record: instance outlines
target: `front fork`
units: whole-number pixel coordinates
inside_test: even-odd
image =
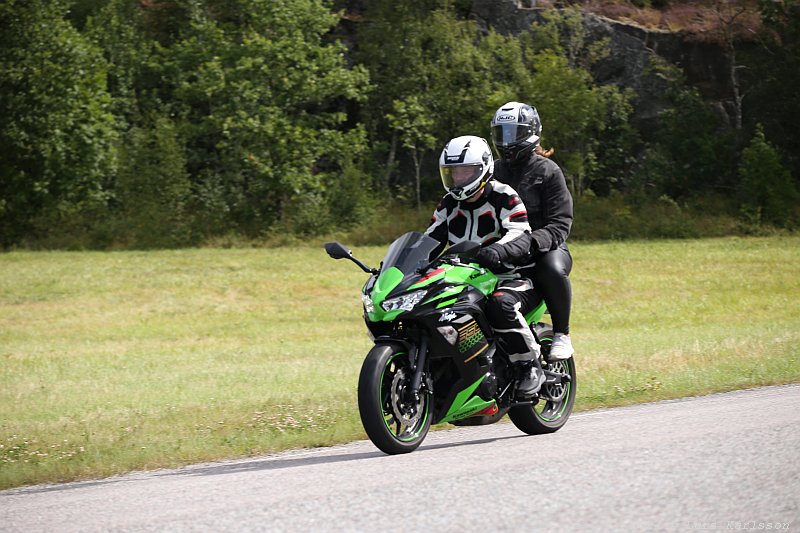
[[[419,345],[410,361],[413,374],[409,392],[412,396],[415,402],[419,402],[419,392],[422,380],[422,377],[426,363],[428,348],[428,340],[425,334],[421,332],[420,336]]]
[[[414,343],[401,338],[388,336],[382,336],[375,339],[376,343],[383,341],[398,343],[405,347],[408,353],[410,368],[413,373],[411,377],[411,381],[406,391],[408,395],[408,400],[413,400],[414,404],[418,403],[420,399],[420,390],[422,386],[422,379],[426,364],[428,352],[428,341],[427,336],[420,331],[418,343]],[[432,393],[430,380],[427,380],[425,387],[429,393]]]

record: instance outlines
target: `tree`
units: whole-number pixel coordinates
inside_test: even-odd
[[[391,113],[395,101],[401,100],[412,94],[424,94],[427,88],[426,78],[430,74],[426,57],[426,36],[429,32],[431,12],[439,6],[440,0],[426,0],[419,2],[398,2],[394,0],[374,0],[365,4],[362,21],[358,24],[353,55],[355,62],[366,66],[373,87],[361,112],[359,119],[365,126],[373,152],[373,159],[386,162],[373,165],[376,173],[382,174],[382,180],[375,182],[377,188],[385,190],[390,186],[396,162],[400,131],[389,124],[387,116]]]
[[[127,247],[142,248],[161,248],[185,245],[190,242],[190,223],[188,208],[191,190],[187,172],[183,148],[177,137],[174,125],[164,117],[153,117],[145,127],[133,127],[126,135],[120,151],[120,163],[116,189],[119,217],[116,232],[118,240],[122,240]]]
[[[391,128],[397,132],[402,146],[408,149],[411,153],[415,171],[415,190],[416,206],[419,211],[421,206],[420,191],[420,176],[422,161],[425,151],[435,147],[435,138],[431,133],[434,122],[430,117],[430,112],[421,105],[417,96],[413,95],[404,101],[396,100],[393,106],[394,112],[386,116]]]
[[[786,155],[796,184],[800,182],[800,131],[797,126],[800,122],[800,100],[797,96],[797,87],[800,87],[800,0],[759,0],[759,8],[763,23],[758,35],[759,54],[751,58],[749,65],[753,71],[754,87],[748,99],[752,112],[764,126],[765,135]]]
[[[735,141],[727,128],[700,95],[697,89],[686,84],[684,76],[678,68],[652,58],[652,62],[659,75],[668,80],[668,86],[664,96],[669,105],[660,115],[658,128],[654,135],[655,141],[649,150],[652,160],[658,161],[658,175],[653,176],[656,195],[666,194],[674,199],[684,198],[703,191],[726,190],[728,194],[732,192]]]
[[[216,191],[214,196],[203,195],[209,202],[198,206],[205,219],[227,218],[237,230],[256,235],[279,221],[303,196],[318,197],[323,193],[326,172],[335,172],[363,148],[363,130],[346,123],[345,103],[360,100],[367,77],[362,68],[347,68],[342,44],[325,42],[324,36],[339,20],[321,0],[266,0],[217,2],[194,0],[177,1],[177,29],[171,29],[169,46],[159,48],[162,78],[166,81],[160,91],[170,113],[175,114],[179,135],[186,141],[187,167],[197,190]]]
[[[519,98],[536,106],[543,121],[543,143],[555,148],[555,158],[563,169],[573,195],[578,198],[596,182],[609,183],[620,179],[630,171],[631,161],[630,155],[637,140],[628,122],[632,109],[630,102],[631,95],[613,86],[598,86],[587,69],[605,53],[605,41],[587,42],[580,11],[576,9],[565,9],[545,16],[543,21],[533,25],[530,33],[522,37],[522,54],[533,73],[530,81],[521,86],[522,92]],[[597,154],[608,155],[600,161]]]
[[[711,34],[716,34],[717,40],[726,48],[728,63],[728,73],[731,86],[734,114],[733,126],[737,133],[742,130],[743,100],[746,93],[742,90],[739,71],[746,67],[737,60],[736,40],[745,34],[753,34],[757,22],[754,17],[755,12],[750,1],[746,0],[715,0],[712,6],[718,25]]]
[[[105,204],[109,197],[109,184],[115,161],[115,131],[106,84],[106,65],[99,51],[78,33],[65,19],[66,5],[60,0],[9,0],[0,4],[0,245],[7,246],[13,244],[32,231],[37,219],[46,218],[53,224]]]
[[[755,223],[766,222],[785,227],[794,225],[797,221],[792,219],[800,195],[792,181],[790,173],[781,162],[778,152],[767,141],[764,134],[763,127],[759,124],[748,147],[744,149],[739,169],[739,194],[742,214],[750,221]]]

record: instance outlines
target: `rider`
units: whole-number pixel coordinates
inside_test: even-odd
[[[521,273],[531,279],[547,305],[553,322],[554,336],[550,354],[550,359],[568,359],[574,352],[569,334],[569,326],[572,292],[569,276],[572,266],[572,258],[566,243],[573,220],[573,202],[563,174],[558,165],[549,158],[553,150],[544,151],[539,144],[542,128],[537,110],[528,104],[510,101],[497,110],[491,123],[493,144],[502,158],[496,165],[495,176],[497,181],[510,185],[519,193],[527,210],[532,231],[532,252],[535,266]]]
[[[441,244],[432,254],[437,256],[446,246],[467,240],[483,244],[476,261],[496,273],[501,281],[487,304],[487,317],[495,332],[499,334],[498,342],[511,361],[522,367],[523,376],[516,390],[524,397],[533,396],[543,385],[545,377],[540,367],[533,362],[540,355],[540,347],[523,317],[540,301],[530,281],[515,274],[515,264],[525,264],[530,255],[531,239],[528,218],[523,202],[512,187],[492,180],[494,165],[491,149],[485,139],[474,136],[460,136],[449,141],[440,155],[439,165],[442,182],[447,193],[438,204],[426,233]]]

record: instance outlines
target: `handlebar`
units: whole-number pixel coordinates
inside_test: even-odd
[[[471,264],[462,262],[460,258],[456,255],[446,255],[438,258],[418,270],[418,273],[422,273],[439,264],[449,264],[453,266],[458,266],[472,269],[482,274],[485,274],[485,269],[471,265]]]

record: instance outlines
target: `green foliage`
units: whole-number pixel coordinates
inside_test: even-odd
[[[112,108],[120,128],[124,130],[136,123],[143,115],[163,112],[163,104],[157,94],[160,81],[159,69],[161,68],[157,59],[157,44],[148,35],[145,15],[146,11],[133,2],[126,0],[109,0],[101,7],[95,7],[87,21],[85,33],[103,52],[108,64],[108,90],[113,100]]]
[[[645,239],[677,239],[718,237],[737,233],[739,225],[734,215],[725,214],[729,207],[724,203],[706,201],[701,204],[679,204],[666,195],[655,198],[645,198],[622,194],[613,190],[608,196],[598,197],[588,192],[575,203],[575,220],[570,238],[583,241]]]
[[[202,188],[211,188],[205,179],[219,180],[222,185],[222,201],[236,229],[255,235],[283,217],[290,204],[302,203],[299,197],[316,198],[322,193],[324,169],[338,167],[363,148],[360,130],[344,127],[345,114],[332,104],[338,100],[358,99],[366,78],[362,70],[345,68],[342,45],[324,43],[321,36],[337,22],[337,17],[323,9],[319,0],[264,1],[254,2],[231,2],[226,17],[235,15],[244,22],[234,25],[214,17],[214,11],[196,2],[189,4],[189,24],[171,47],[163,50],[164,70],[182,136],[186,139],[189,171]]]
[[[750,56],[748,65],[753,87],[745,100],[751,108],[751,124],[757,121],[763,123],[765,133],[787,158],[796,185],[800,184],[800,131],[797,126],[800,122],[800,101],[797,90],[800,85],[800,0],[759,0],[759,8],[764,20],[758,37],[759,53]]]
[[[415,171],[415,182],[416,202],[417,208],[421,206],[420,191],[420,169],[424,152],[434,148],[436,139],[431,132],[435,122],[420,102],[417,95],[412,95],[406,101],[394,100],[393,105],[393,112],[387,115],[390,127],[397,133],[402,146],[411,152]]]
[[[739,168],[739,195],[741,203],[741,213],[747,222],[757,224],[767,222],[782,227],[790,227],[796,225],[797,203],[800,197],[788,170],[781,162],[778,152],[766,140],[762,126],[758,125],[755,133],[748,147],[744,149]]]
[[[427,14],[421,9],[413,9],[387,0],[373,3],[366,9],[372,22],[358,34],[359,59],[370,67],[371,79],[384,90],[370,94],[367,121],[372,138],[386,138],[392,130],[408,137],[422,138],[419,122],[404,109],[405,115],[398,113],[396,101],[407,107],[408,95],[413,94],[414,116],[425,120],[424,131],[438,140],[433,156],[449,138],[467,133],[488,137],[488,124],[498,105],[511,100],[529,101],[539,109],[544,121],[545,141],[557,147],[556,157],[571,179],[575,194],[580,195],[595,179],[610,181],[629,171],[635,137],[628,123],[630,95],[612,87],[598,87],[585,67],[605,54],[605,42],[587,42],[578,10],[566,10],[564,15],[553,15],[520,38],[504,37],[491,31],[479,38],[471,22],[460,20],[445,4]],[[378,160],[384,160],[387,145],[373,142],[372,146],[379,149]],[[601,137],[605,144],[617,147],[618,152],[600,147]],[[597,162],[598,153],[605,157],[602,165]],[[412,151],[412,159],[420,155],[418,148]]]
[[[190,219],[188,211],[190,188],[183,148],[177,137],[174,125],[167,118],[155,117],[148,126],[134,128],[126,134],[120,152],[120,164],[116,189],[119,206],[118,226],[115,232],[118,242],[128,248],[166,248],[178,246],[190,242]]]
[[[109,111],[111,101],[106,89],[106,65],[99,52],[64,19],[65,6],[61,1],[29,0],[10,0],[0,4],[0,246],[8,246],[31,234],[38,226],[40,238],[70,219],[103,206],[109,197],[108,184],[115,160],[113,118]]]
[[[608,41],[590,39],[580,9],[570,7],[543,11],[543,20],[516,37],[477,31],[469,0],[371,1],[357,4],[344,0],[54,0],[6,0],[0,8],[0,246],[110,247],[173,247],[216,238],[270,243],[276,234],[305,236],[370,223],[382,228],[381,211],[415,199],[418,206],[443,194],[434,166],[440,149],[451,137],[470,133],[488,138],[490,117],[500,104],[514,99],[536,105],[544,121],[544,147],[553,147],[576,199],[586,193],[610,197],[617,190],[649,205],[665,194],[681,203],[712,190],[733,196],[736,184],[734,139],[722,130],[719,119],[673,67],[655,63],[657,74],[671,81],[667,95],[671,103],[646,146],[631,124],[634,96],[614,86],[600,86],[589,72],[608,52]],[[760,61],[751,60],[752,91],[745,94],[745,126],[763,117],[764,131],[797,171],[800,151],[795,123],[800,122],[795,94],[800,29],[797,0],[760,3],[764,24],[759,39]],[[754,221],[783,224],[760,205],[774,201],[759,199],[759,208],[742,204]],[[333,4],[351,9],[345,24]],[[678,234],[671,230],[654,230],[653,234]]]
[[[606,104],[601,90],[593,86],[588,71],[570,68],[566,57],[545,49],[534,57],[536,71],[531,83],[532,91],[530,100],[539,109],[543,124],[543,144],[555,146],[557,153],[556,158],[561,165],[570,183],[573,195],[580,196],[588,185],[588,175],[595,170],[595,151],[600,141],[600,134],[605,126]]]
[[[548,15],[542,23],[534,24],[529,36],[523,40],[523,53],[534,72],[519,98],[536,106],[543,121],[543,145],[556,148],[555,160],[561,165],[574,196],[579,197],[589,188],[608,189],[611,184],[625,179],[630,170],[635,146],[639,139],[628,122],[633,110],[630,102],[632,95],[613,86],[600,86],[594,82],[588,68],[606,53],[606,41],[587,42],[579,9],[566,9],[562,12]]]
[[[670,106],[660,114],[660,125],[655,134],[655,143],[650,146],[646,158],[650,161],[643,170],[651,187],[651,192],[656,195],[666,194],[675,199],[685,198],[701,192],[730,187],[733,180],[733,151],[736,143],[731,133],[725,131],[720,119],[703,100],[696,89],[687,85],[681,72],[676,68],[653,58],[653,69],[670,82],[665,94]]]
[[[375,205],[377,201],[371,187],[371,178],[361,170],[361,166],[352,161],[344,164],[341,173],[329,175],[327,186],[329,211],[333,223],[338,227],[349,227],[361,224],[367,225],[373,222],[372,218],[375,213]]]

